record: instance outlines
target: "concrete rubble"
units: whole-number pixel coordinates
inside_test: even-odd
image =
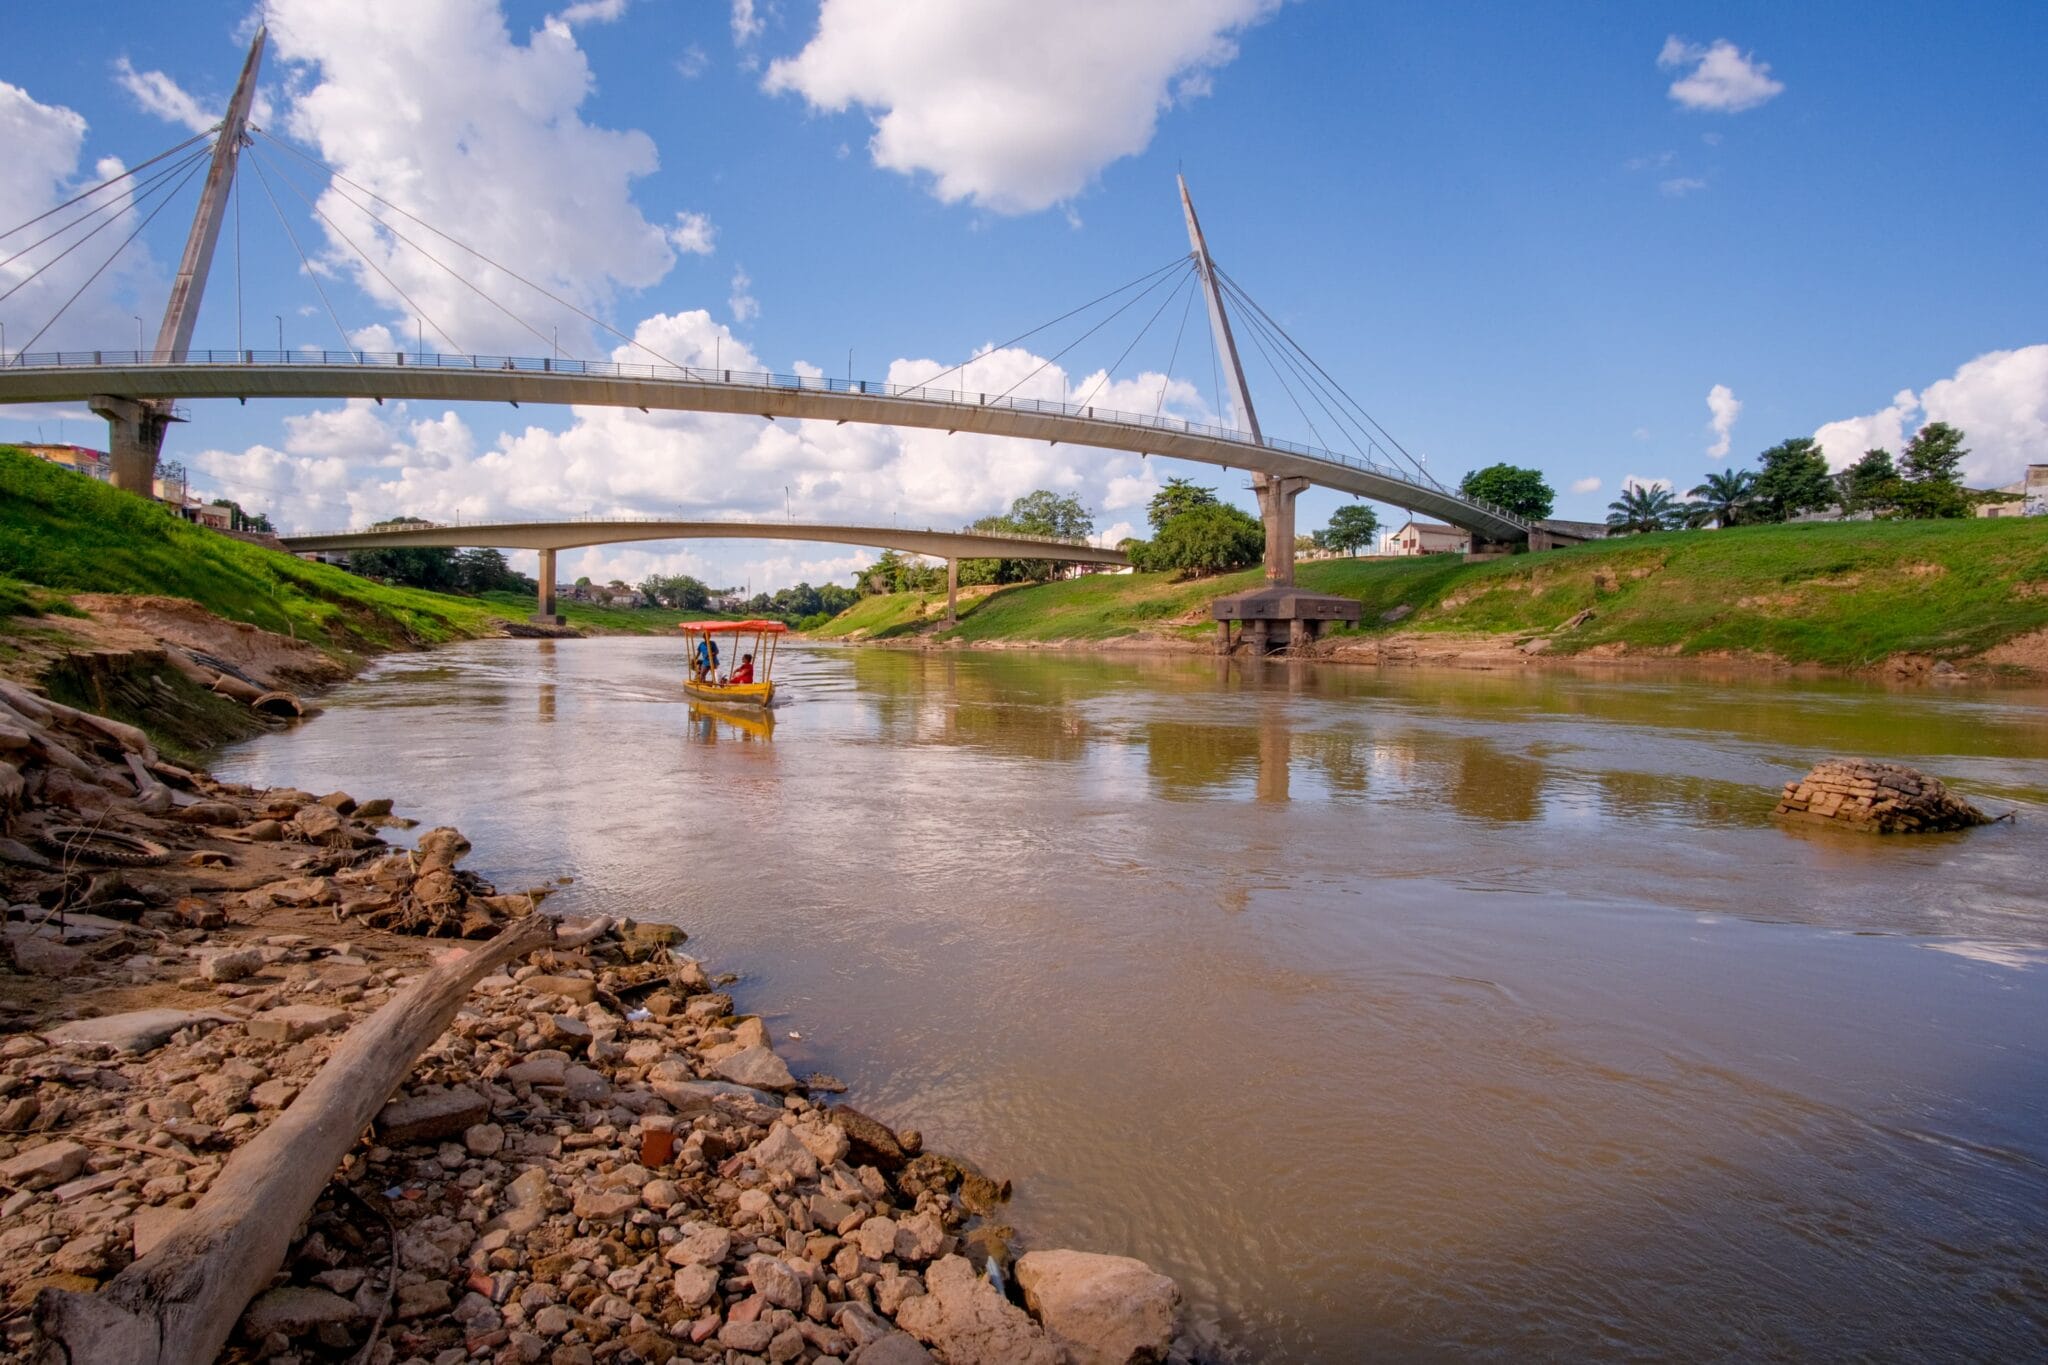
[[[1827,759],[1818,764],[1805,777],[1786,783],[1772,815],[1872,833],[1931,832],[1962,829],[1991,822],[1981,810],[1949,792],[1942,782],[1906,766],[1861,759]]]
[[[348,1360],[370,1342],[370,1362],[780,1362],[837,1359],[874,1364],[1188,1360],[1171,1281],[1123,1257],[1053,1259],[1036,1275],[1011,1262],[1012,1230],[995,1221],[1010,1190],[965,1161],[923,1150],[921,1138],[826,1098],[790,1073],[762,1021],[744,1014],[669,926],[605,916],[561,922],[555,946],[482,983],[336,1172],[268,1288],[250,1303],[224,1361]],[[228,784],[161,760],[145,736],[0,682],[0,889],[9,908],[0,972],[0,1301],[0,1354],[34,1354],[33,1302],[45,1287],[90,1291],[156,1243],[217,1177],[229,1155],[289,1106],[347,1034],[428,964],[437,936],[484,934],[537,906],[546,889],[506,896],[457,864],[470,848],[455,830],[428,831],[415,853],[384,844],[390,804]],[[117,881],[47,831],[85,824],[139,840]],[[997,1286],[1039,1285],[1030,1310]]]

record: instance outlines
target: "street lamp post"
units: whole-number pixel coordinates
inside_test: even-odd
[[[285,349],[281,315],[274,315],[277,326],[277,348],[282,360]]]
[[[143,321],[139,315],[131,315],[137,326],[137,345],[136,349],[138,360],[141,359],[143,347],[143,334],[144,326]]]

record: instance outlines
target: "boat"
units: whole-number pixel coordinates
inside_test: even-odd
[[[679,627],[689,644],[688,673],[684,687],[689,698],[722,706],[765,709],[773,704],[774,686],[771,675],[779,637],[788,632],[788,626],[776,620],[684,622]],[[748,657],[752,660],[752,680],[736,683],[729,679]],[[700,649],[707,644],[717,651],[715,664],[708,670],[700,665]],[[719,637],[731,637],[722,644]]]

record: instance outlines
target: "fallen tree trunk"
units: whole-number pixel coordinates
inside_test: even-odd
[[[234,1153],[203,1198],[156,1247],[94,1293],[47,1290],[37,1299],[37,1321],[46,1343],[44,1359],[79,1365],[205,1365],[216,1358],[251,1298],[265,1286],[282,1262],[294,1231],[304,1220],[341,1161],[426,1048],[441,1036],[475,983],[488,973],[549,943],[553,922],[537,914],[517,919],[494,939],[436,964],[372,1017],[350,1031],[306,1090],[264,1131]]]

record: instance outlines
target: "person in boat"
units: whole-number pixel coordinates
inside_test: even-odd
[[[753,655],[746,652],[727,680],[729,686],[754,683]]]
[[[708,636],[700,636],[696,646],[692,667],[693,681],[702,681],[709,677],[713,666],[712,646]]]

